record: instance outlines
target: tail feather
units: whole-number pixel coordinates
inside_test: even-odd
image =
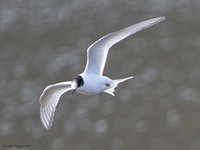
[[[115,96],[113,92],[115,91],[115,89],[119,83],[120,83],[133,78],[133,76],[129,77],[126,78],[113,80],[114,84],[111,88],[105,90],[103,91],[113,96]]]
[[[128,77],[126,78],[113,80],[116,85],[115,87],[120,83],[130,79],[134,77],[132,76],[130,77]]]

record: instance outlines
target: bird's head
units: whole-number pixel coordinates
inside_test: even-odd
[[[84,82],[82,77],[79,75],[72,81],[72,82],[71,86],[73,90],[72,91],[72,96],[76,91],[76,90],[82,86],[83,86]]]

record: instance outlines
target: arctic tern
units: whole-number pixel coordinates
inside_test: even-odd
[[[68,81],[54,84],[46,87],[40,97],[40,118],[43,125],[46,130],[51,128],[55,111],[60,98],[65,92],[72,90],[72,96],[76,91],[83,94],[90,95],[99,93],[104,92],[114,96],[114,91],[118,84],[134,77],[132,76],[126,78],[113,80],[106,76],[103,76],[104,67],[106,62],[108,52],[111,47],[118,42],[135,33],[149,27],[162,21],[166,18],[164,17],[159,17],[144,21],[128,27],[115,32],[110,33],[93,43],[87,50],[87,61],[86,66],[84,72],[78,75],[73,81]]]

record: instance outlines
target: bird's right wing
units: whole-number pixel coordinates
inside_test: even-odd
[[[47,130],[51,128],[53,120],[54,115],[56,108],[57,105],[61,96],[61,95],[70,90],[72,90],[71,85],[71,81],[66,81],[68,82],[63,82],[47,86],[44,90],[40,97],[40,101],[39,99],[40,105],[40,118],[43,125]]]
[[[88,48],[87,53],[87,62],[84,73],[85,72],[88,73],[93,73],[98,75],[102,75],[106,61],[108,52],[110,47],[111,47],[118,42],[131,35],[137,32],[156,24],[164,20],[166,18],[164,17],[157,17],[159,18],[155,18],[144,21],[133,25],[115,32],[109,34],[101,38],[95,42]]]

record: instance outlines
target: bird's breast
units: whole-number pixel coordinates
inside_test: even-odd
[[[104,89],[105,91],[105,78],[102,76],[88,76],[84,78],[84,82],[83,86],[78,89],[78,93],[79,92],[83,94],[91,95],[99,93],[103,91]]]

